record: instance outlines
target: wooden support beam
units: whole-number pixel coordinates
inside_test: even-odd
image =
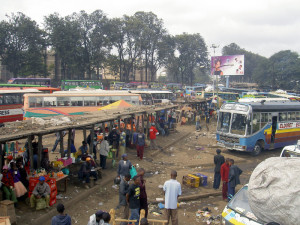
[[[2,170],[3,166],[3,157],[4,159],[3,155],[4,157],[3,143],[0,143],[0,167]]]
[[[145,132],[144,127],[144,114],[142,114],[142,124],[143,134]]]
[[[113,127],[113,121],[109,121],[109,125],[110,123],[109,127],[109,131],[110,133]]]
[[[72,136],[72,129],[68,129],[68,140],[67,153],[67,157],[70,158],[71,150]]]
[[[139,121],[140,123],[140,116],[141,115],[137,116],[137,118],[136,131],[140,130],[139,129],[140,125]]]
[[[148,139],[149,135],[149,127],[150,129],[149,125],[149,121],[150,117],[149,119],[149,114],[147,114],[147,121],[146,132],[146,136]]]
[[[83,141],[87,142],[86,128],[85,126],[83,129]]]
[[[37,168],[40,168],[41,167],[42,153],[43,149],[42,140],[42,136],[40,133],[38,136],[38,155]]]
[[[118,124],[119,132],[121,129],[120,123],[121,124],[120,122],[121,118],[118,118]]]
[[[131,136],[130,143],[132,143],[133,137],[133,121],[134,115],[132,115],[131,120]]]
[[[63,131],[59,131],[60,139],[60,150],[61,158],[65,157],[64,156],[64,145],[63,140],[64,138]]]
[[[28,143],[29,158],[30,160],[30,168],[33,169],[34,169],[33,154],[32,139],[32,135],[29,135],[27,139]]]
[[[90,138],[91,136],[90,140],[92,140],[90,142],[89,151],[91,155],[93,155],[93,151],[94,141],[94,133],[95,125],[92,125],[92,127],[90,131]]]

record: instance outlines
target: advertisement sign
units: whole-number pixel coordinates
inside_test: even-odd
[[[288,122],[286,123],[278,123],[278,129],[289,129],[296,128],[300,128],[300,122]]]
[[[236,75],[244,75],[244,55],[233,55],[229,56],[217,56],[211,57],[211,75],[229,76]]]

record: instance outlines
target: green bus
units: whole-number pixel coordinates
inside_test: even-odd
[[[99,80],[62,80],[61,83],[61,89],[63,90],[67,90],[72,89],[78,87],[86,88],[103,89],[103,85],[101,81]]]

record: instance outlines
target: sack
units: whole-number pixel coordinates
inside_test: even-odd
[[[113,158],[113,154],[112,151],[109,151],[108,154],[107,159],[112,159]]]
[[[134,176],[135,177],[137,174],[137,172],[134,166],[133,165],[130,171],[131,178],[132,180]]]
[[[36,199],[36,210],[40,210],[46,208],[46,200],[43,198],[39,198],[41,199]]]
[[[271,157],[260,163],[253,171],[249,181],[248,190],[249,205],[250,205],[252,211],[257,218],[267,223],[270,222],[276,222],[280,224],[287,224],[292,225],[300,224],[299,214],[300,202],[300,181],[299,177],[300,171],[300,158]]]

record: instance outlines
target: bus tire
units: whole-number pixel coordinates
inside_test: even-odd
[[[251,153],[252,156],[257,156],[261,153],[262,149],[262,148],[261,144],[257,142],[254,147],[253,151]]]

